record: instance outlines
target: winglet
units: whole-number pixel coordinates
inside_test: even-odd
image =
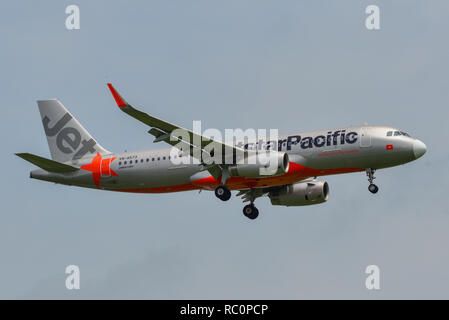
[[[128,104],[120,95],[115,89],[112,85],[111,83],[107,83],[108,86],[117,104],[120,108],[128,106]]]

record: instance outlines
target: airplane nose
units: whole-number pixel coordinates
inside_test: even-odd
[[[413,144],[413,154],[414,152],[415,159],[417,159],[425,154],[427,150],[426,145],[421,141],[416,139]]]

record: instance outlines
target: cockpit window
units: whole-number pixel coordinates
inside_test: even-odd
[[[410,135],[408,133],[400,131],[388,131],[386,135],[389,136],[389,137],[394,135],[395,136],[401,136],[401,135],[405,136],[410,137]]]

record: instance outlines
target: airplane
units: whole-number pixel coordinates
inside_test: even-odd
[[[135,108],[125,101],[112,85],[107,83],[119,110],[149,126],[149,133],[155,137],[154,142],[165,142],[173,146],[164,149],[117,153],[111,152],[102,147],[57,99],[37,101],[51,155],[50,159],[28,153],[15,154],[40,168],[30,172],[30,178],[67,185],[121,192],[144,193],[167,193],[194,190],[205,190],[214,191],[217,198],[225,202],[231,198],[231,191],[236,190],[244,202],[249,202],[243,209],[243,215],[252,220],[258,218],[259,212],[254,203],[258,197],[268,196],[272,205],[289,206],[303,206],[324,203],[330,198],[328,182],[316,180],[322,176],[365,171],[369,182],[368,190],[374,194],[380,189],[373,182],[376,170],[401,165],[418,159],[426,153],[426,144],[403,131],[389,126],[353,126],[336,129],[297,133],[279,136],[278,140],[250,142],[242,146],[218,141],[157,118]],[[262,171],[268,164],[254,158],[263,150],[270,152],[269,161],[272,170]],[[178,136],[178,129],[187,134]],[[216,158],[214,150],[218,150]]]

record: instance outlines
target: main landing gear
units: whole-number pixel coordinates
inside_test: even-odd
[[[231,197],[231,191],[224,185],[220,185],[215,189],[215,193],[216,197],[223,201],[226,201],[230,199]]]
[[[243,209],[243,214],[248,218],[252,220],[256,219],[258,217],[259,213],[258,209],[255,207],[253,203],[246,205]]]
[[[369,187],[368,185],[368,190],[372,193],[374,194],[378,192],[379,189],[377,185],[373,184],[373,180],[375,179],[374,174],[376,170],[372,168],[368,168],[367,170],[366,168],[366,175],[368,176],[368,180],[370,183]]]
[[[245,192],[242,194],[246,194],[246,201],[250,200],[250,204],[246,205],[243,209],[243,214],[248,218],[252,220],[256,219],[258,217],[259,213],[258,209],[254,205],[254,200],[261,195],[257,195],[255,190],[252,189],[247,192]],[[216,197],[223,201],[228,201],[231,197],[231,192],[226,186],[226,181],[230,178],[229,169],[225,166],[222,171],[221,183],[223,183],[215,189],[215,193]],[[241,195],[242,193],[240,193],[236,195]]]
[[[231,198],[231,194],[230,190],[226,187],[226,181],[230,178],[230,174],[227,166],[224,166],[222,170],[222,175],[221,180],[222,184],[215,189],[215,193],[216,197],[223,201],[227,201]]]
[[[255,207],[254,202],[257,197],[257,191],[254,189],[250,189],[246,197],[246,201],[250,200],[250,204],[244,206],[243,211],[244,216],[252,220],[256,219],[258,217],[259,213],[258,209]]]
[[[250,204],[244,206],[243,211],[244,216],[252,220],[256,219],[258,217],[259,213],[258,209],[254,206],[254,201],[258,196],[255,190],[251,189],[252,190],[245,191],[243,192],[245,199],[245,201],[250,201]],[[215,190],[215,195],[220,199],[223,201],[226,201],[230,199],[231,195],[231,193],[229,189],[224,185],[219,185]],[[238,193],[237,196],[241,195],[243,193]]]

